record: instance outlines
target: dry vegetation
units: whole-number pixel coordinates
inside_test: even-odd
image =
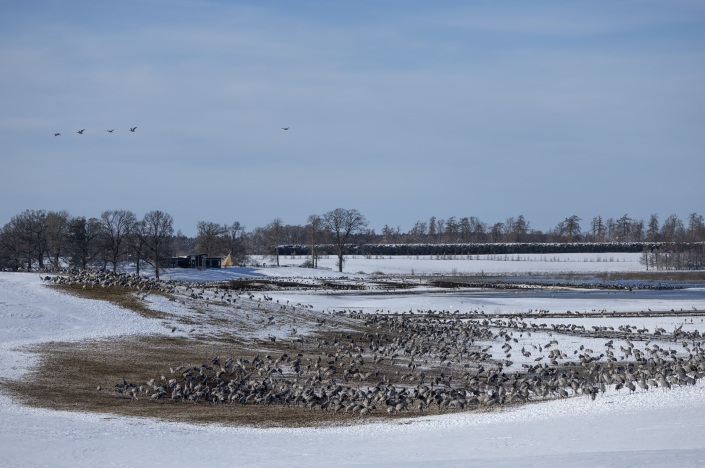
[[[107,340],[76,343],[50,343],[32,347],[28,350],[39,355],[40,365],[20,381],[6,382],[2,385],[26,405],[57,410],[108,413],[125,416],[154,417],[172,421],[267,427],[286,426],[314,426],[322,424],[339,424],[351,420],[351,415],[326,411],[281,406],[243,405],[215,405],[207,403],[188,404],[171,402],[167,398],[155,403],[146,398],[133,399],[119,396],[111,390],[124,376],[127,380],[141,382],[145,376],[158,376],[169,372],[169,366],[178,363],[191,363],[195,365],[210,361],[210,357],[228,355],[252,357],[255,353],[248,349],[192,339],[139,337],[123,340]]]
[[[133,311],[146,318],[155,319],[164,319],[169,317],[169,314],[151,309],[130,290],[122,287],[107,287],[85,288],[81,285],[58,284],[58,285],[47,286],[75,296],[87,299],[106,301],[119,306]],[[158,294],[162,295],[164,294],[155,290],[152,294]]]

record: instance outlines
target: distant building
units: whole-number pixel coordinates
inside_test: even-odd
[[[208,254],[202,253],[180,257],[172,257],[167,259],[167,268],[193,268],[197,269],[214,268],[221,268],[221,257],[208,257]]]

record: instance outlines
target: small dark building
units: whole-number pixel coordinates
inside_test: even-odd
[[[209,257],[204,253],[199,254],[194,254],[182,257],[172,257],[167,259],[167,268],[194,268],[198,269],[213,268],[221,268],[221,257]]]

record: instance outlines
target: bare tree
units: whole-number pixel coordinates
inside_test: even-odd
[[[523,215],[521,215],[515,219],[512,217],[508,218],[504,227],[505,233],[509,235],[511,242],[523,242],[530,229],[530,223],[526,221]]]
[[[564,234],[565,234],[565,219],[564,221],[560,221],[555,228],[552,233],[555,237],[557,241],[562,242]]]
[[[631,224],[631,220],[626,213],[622,218],[618,219],[617,222],[618,235],[620,236],[620,240],[624,242],[628,240],[630,232]]]
[[[422,242],[425,238],[427,233],[427,223],[421,221],[417,221],[414,226],[410,232],[410,236],[414,242],[418,243]]]
[[[459,222],[459,229],[462,243],[466,243],[470,242],[470,240],[472,233],[472,226],[469,217],[462,217]]]
[[[436,219],[435,217],[431,217],[429,221],[428,235],[429,241],[429,242],[434,243],[436,242],[437,230]]]
[[[481,222],[480,219],[473,216],[474,217],[470,217],[471,230],[474,237],[475,242],[481,242],[485,240],[486,234],[488,227],[485,223]]]
[[[647,230],[647,238],[650,242],[654,242],[658,241],[659,235],[659,225],[658,214],[651,214]]]
[[[688,229],[687,233],[689,242],[702,241],[705,236],[705,221],[703,215],[698,215],[697,213],[693,213],[688,216]]]
[[[661,236],[663,241],[672,242],[676,242],[682,240],[683,237],[685,237],[685,232],[682,220],[675,214],[668,217],[664,222],[661,229]]]
[[[268,242],[273,248],[274,252],[273,256],[275,257],[277,266],[281,265],[280,264],[279,259],[279,248],[280,242],[283,232],[283,223],[280,218],[276,218],[270,223],[265,227],[265,231]]]
[[[643,219],[639,220],[632,220],[630,227],[630,238],[632,242],[642,242],[644,237],[644,223]]]
[[[139,276],[141,263],[146,257],[148,253],[147,245],[148,241],[145,226],[145,221],[143,220],[135,223],[132,228],[130,235],[128,244],[130,253],[135,263],[136,267],[135,273]]]
[[[71,219],[69,223],[69,241],[71,252],[71,264],[75,267],[86,268],[88,263],[94,259],[100,252],[96,245],[101,231],[100,221],[95,218],[86,219],[85,217],[77,217]]]
[[[47,244],[50,262],[54,268],[59,268],[61,256],[66,253],[68,238],[69,223],[70,215],[66,210],[56,212],[50,211],[46,216],[47,232]]]
[[[173,233],[173,219],[171,215],[158,210],[154,210],[146,214],[144,218],[144,229],[143,233],[146,239],[146,245],[149,255],[144,260],[155,268],[155,279],[159,280],[160,264],[167,252],[168,242]]]
[[[613,218],[608,218],[605,222],[605,228],[606,236],[608,241],[613,241],[619,236],[618,230],[618,226],[616,222],[615,222]]]
[[[316,252],[316,246],[319,241],[319,236],[322,230],[324,225],[324,221],[322,217],[316,214],[308,216],[308,223],[306,227],[310,244],[311,260],[313,268],[318,268],[318,256]]]
[[[26,262],[27,268],[31,268],[33,255],[32,238],[28,224],[24,216],[17,215],[12,217],[10,221],[4,226],[6,248],[16,256],[18,269]]]
[[[245,227],[236,221],[228,228],[227,234],[225,238],[226,242],[226,246],[233,259],[236,264],[241,265],[245,263],[245,239],[244,241]]]
[[[499,222],[493,225],[490,231],[491,240],[494,244],[500,241],[505,231],[505,226],[503,223]]]
[[[436,243],[440,244],[444,241],[443,236],[445,229],[445,220],[441,219],[440,219],[436,221]]]
[[[348,209],[338,208],[327,213],[323,217],[325,226],[329,231],[334,241],[337,255],[339,272],[342,272],[343,268],[345,247],[346,243],[351,236],[356,234],[369,224],[364,216],[357,209]]]
[[[104,248],[107,255],[107,259],[111,261],[114,273],[116,271],[118,262],[124,255],[127,249],[128,237],[130,233],[137,221],[135,214],[127,210],[108,210],[101,213],[101,235]]]
[[[385,224],[382,229],[382,240],[379,242],[382,244],[388,244],[392,243],[393,236],[394,232],[392,228],[388,226],[390,225]]]
[[[199,221],[197,225],[198,232],[196,240],[196,249],[213,256],[224,254],[225,244],[225,237],[228,233],[228,226],[211,222]]]
[[[35,259],[40,269],[44,267],[44,256],[48,249],[46,211],[42,210],[25,210],[25,211],[13,217],[10,222],[15,235],[19,237],[24,247],[28,268],[31,268],[32,262]]]
[[[459,229],[459,225],[456,220],[456,219],[453,215],[447,219],[445,227],[445,243],[453,243],[457,241],[457,237]]]
[[[195,242],[192,243],[193,239],[187,237],[183,234],[181,230],[178,230],[172,239],[171,252],[176,256],[181,256],[191,252],[195,249]]]
[[[11,265],[14,271],[20,268],[24,259],[28,258],[29,251],[22,238],[17,231],[12,221],[3,226],[0,232],[0,263],[10,265]]]
[[[567,235],[569,244],[573,242],[574,237],[578,236],[581,232],[580,221],[582,220],[576,215],[574,215],[565,219],[564,224],[564,231]]]
[[[605,232],[605,226],[601,217],[602,216],[598,216],[593,218],[591,225],[593,240],[600,242],[604,240]]]

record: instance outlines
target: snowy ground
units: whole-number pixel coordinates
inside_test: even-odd
[[[378,311],[397,313],[420,310],[444,310],[464,313],[477,310],[490,314],[523,313],[541,310],[552,312],[588,312],[602,310],[622,312],[636,311],[690,310],[694,307],[701,311],[705,310],[705,290],[694,290],[615,292],[583,290],[538,291],[466,291],[449,293],[423,292],[407,294],[371,295],[357,294],[353,292],[335,295],[282,292],[273,292],[267,294],[280,300],[302,301],[317,308],[335,310],[360,310],[367,313]]]
[[[489,317],[510,317],[514,313],[525,313],[531,311],[594,313],[600,310],[623,312],[681,309],[690,310],[694,307],[701,311],[705,311],[705,292],[701,289],[689,290],[617,292],[582,290],[566,290],[535,293],[528,291],[510,292],[492,290],[451,293],[434,293],[361,295],[352,293],[335,295],[279,292],[267,293],[280,301],[296,300],[311,304],[315,309],[340,310],[354,310],[366,313],[391,313],[414,312],[421,310],[445,311],[456,313],[480,312]],[[510,371],[520,370],[522,364],[535,365],[534,359],[544,354],[535,352],[536,348],[557,338],[561,342],[553,348],[568,354],[566,361],[578,361],[578,356],[583,353],[581,346],[594,350],[597,355],[606,351],[605,346],[606,339],[570,336],[555,337],[549,336],[550,324],[569,324],[584,325],[589,331],[594,326],[613,327],[616,331],[620,325],[630,325],[649,329],[652,334],[658,326],[671,332],[678,325],[685,331],[705,331],[705,324],[701,315],[693,319],[668,317],[624,317],[554,318],[549,314],[545,317],[525,319],[527,324],[547,324],[548,332],[533,332],[520,337],[518,332],[513,335],[519,340],[509,358],[514,364],[506,369]],[[496,359],[504,359],[506,355],[495,342],[476,342],[482,346],[495,344],[488,352]],[[672,344],[666,341],[653,340],[666,349],[672,348]],[[647,345],[643,342],[636,341],[634,348],[643,351]],[[518,352],[524,347],[533,354],[527,357]],[[615,347],[628,345],[624,342],[615,340]]]
[[[340,273],[335,271],[293,267],[265,268],[245,268],[233,267],[227,268],[202,270],[186,269],[174,269],[162,270],[160,273],[160,279],[170,279],[182,281],[220,281],[243,278],[263,277],[267,276],[280,277],[317,278],[337,278],[348,275],[345,273]],[[142,276],[154,277],[153,269],[143,269]],[[133,271],[125,269],[126,273]]]
[[[702,437],[705,423],[701,413],[705,406],[705,385],[668,391],[604,396],[593,402],[583,398],[529,405],[507,412],[419,418],[393,424],[382,423],[333,429],[273,429],[259,430],[187,425],[98,415],[54,413],[10,406],[2,408],[3,425],[0,429],[4,466],[115,466],[178,466],[195,461],[204,466],[291,467],[462,467],[473,466],[510,467],[521,466],[594,467],[598,466],[631,467],[658,467],[702,466],[705,461],[705,441]]]
[[[356,276],[375,273],[394,274],[480,274],[484,272],[488,274],[570,273],[645,271],[645,267],[639,263],[640,253],[617,253],[615,254],[557,254],[543,255],[533,254],[511,255],[491,255],[469,256],[458,256],[453,259],[438,259],[434,256],[399,256],[367,259],[361,256],[347,256],[342,274],[338,272],[336,257],[332,255],[319,259],[319,270],[298,267],[308,259],[303,256],[280,256],[280,268],[270,268],[274,263],[273,258],[252,257],[251,261],[261,264],[266,263],[269,267],[226,268],[209,270],[194,274],[194,270],[182,269],[170,269],[162,272],[161,277],[165,279],[213,281],[262,276],[293,277],[325,277]],[[153,271],[149,268],[144,268],[142,273],[153,277]]]
[[[347,256],[343,270],[349,274],[381,272],[387,274],[408,274],[413,273],[417,274],[442,273],[484,273],[575,272],[602,272],[645,271],[645,267],[638,262],[642,255],[638,253],[587,254],[533,254],[499,255],[459,256],[439,260],[436,256],[394,256],[365,258],[364,256]],[[337,272],[337,258],[333,254],[319,260],[319,265]],[[308,259],[303,256],[290,257],[280,256],[280,265],[300,265]],[[272,258],[256,261],[272,264]]]
[[[701,438],[705,427],[705,384],[664,391],[607,393],[592,401],[584,397],[534,404],[492,413],[472,413],[418,418],[326,429],[261,429],[200,426],[94,414],[54,412],[18,406],[4,396],[0,398],[0,466],[174,466],[195,462],[205,466],[261,466],[318,467],[341,466],[445,467],[478,466],[559,466],[563,467],[626,466],[705,466],[705,439]],[[0,378],[14,378],[31,363],[13,348],[34,342],[167,332],[160,321],[145,319],[111,305],[64,295],[42,286],[36,275],[0,273]],[[393,307],[448,309],[461,296],[448,298],[428,297],[429,304],[414,306],[413,297],[375,298],[343,296],[293,295],[296,301],[317,301],[315,308],[386,308],[395,300],[402,301]],[[562,300],[546,296],[545,303],[520,308],[543,307],[552,310],[592,308],[581,297]],[[608,310],[618,310],[621,299],[616,295],[601,299]],[[498,297],[502,304],[519,308],[517,298]],[[669,310],[684,301],[659,298]],[[628,298],[623,299],[651,304],[648,298]],[[158,305],[173,311],[179,307],[172,303]],[[541,344],[549,338],[537,335],[534,340]],[[577,319],[542,319],[578,323]],[[485,309],[502,305],[485,303]],[[684,319],[674,317],[672,325]]]
[[[160,322],[143,318],[131,312],[104,302],[81,299],[54,291],[43,286],[37,274],[0,273],[0,368],[3,372],[0,378],[13,377],[23,370],[28,363],[26,355],[10,351],[26,344],[47,341],[75,341],[86,339],[104,337],[120,337],[124,335],[161,333],[166,330]]]

